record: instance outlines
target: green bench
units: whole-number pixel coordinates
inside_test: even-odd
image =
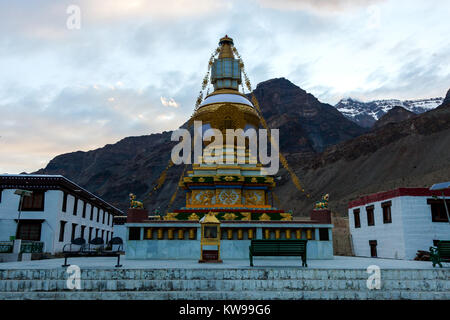
[[[250,266],[253,266],[253,256],[300,256],[302,260],[302,266],[307,267],[307,240],[251,240],[251,244],[249,250]]]
[[[437,263],[442,269],[442,262],[450,262],[450,240],[442,240],[437,243],[436,247],[430,247],[430,257],[434,268]]]

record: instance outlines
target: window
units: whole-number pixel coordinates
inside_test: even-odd
[[[371,257],[377,257],[377,241],[375,240],[369,240],[369,244],[370,248]]]
[[[67,192],[64,192],[63,197],[62,211],[65,212],[67,211],[67,200],[68,196]]]
[[[140,240],[140,228],[138,227],[130,227],[129,230],[129,240]]]
[[[71,237],[71,241],[73,241],[75,239],[76,231],[77,224],[73,223],[72,224],[72,228]]]
[[[78,204],[78,200],[75,196],[74,198],[74,201],[73,214],[75,217],[77,214]]]
[[[375,225],[374,218],[374,206],[372,205],[367,207],[366,208],[367,216],[367,220],[368,226],[373,226]]]
[[[448,222],[448,219],[446,210],[445,205],[443,201],[443,199],[428,199],[427,202],[431,207],[431,210],[432,222]],[[450,200],[446,200],[447,207],[450,211]]]
[[[60,221],[60,229],[59,238],[59,242],[63,242],[64,241],[64,237],[65,229],[66,221]]]
[[[111,214],[108,213],[107,218],[107,225],[110,225],[110,220]]]
[[[93,227],[89,227],[89,230],[88,241],[89,243],[92,239],[92,235]]]
[[[100,208],[97,208],[97,217],[96,221],[99,222],[100,212]]]
[[[319,228],[319,240],[322,241],[329,241],[329,235],[328,228]]]
[[[84,239],[85,234],[85,230],[86,226],[82,225],[81,227],[80,238],[83,238]]]
[[[0,189],[0,204],[2,200],[2,195],[3,189]]]
[[[109,231],[107,231],[106,234],[106,242],[110,241],[109,240]]]
[[[83,202],[83,205],[82,218],[85,218],[86,216],[86,208],[87,204],[84,200]]]
[[[17,236],[17,239],[25,240],[40,241],[41,235],[41,221],[25,220],[20,220],[18,228],[16,238]]]
[[[22,199],[21,211],[44,211],[44,201],[45,195],[44,191],[33,191],[33,192],[31,196],[23,196]]]
[[[381,204],[383,212],[383,223],[392,223],[391,210],[391,201],[386,201],[388,202],[384,202]]]
[[[355,228],[359,228],[361,227],[360,220],[360,209],[355,209],[353,210],[354,218],[354,222]]]
[[[91,203],[90,219],[91,220],[93,220],[94,211],[94,207]]]
[[[102,224],[106,223],[105,222],[105,211],[103,211],[102,220]]]
[[[104,239],[104,236],[105,230],[101,230],[101,238]]]
[[[96,227],[95,238],[98,238],[99,236],[99,229],[97,228]]]

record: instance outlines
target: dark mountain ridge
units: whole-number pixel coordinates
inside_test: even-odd
[[[330,193],[332,209],[342,215],[346,215],[346,206],[349,200],[363,193],[376,192],[397,187],[428,185],[437,182],[450,180],[450,106],[450,89],[444,102],[439,108],[400,122],[388,124],[369,132],[347,119],[332,106],[320,102],[314,96],[282,78],[269,80],[259,84],[254,92],[260,104],[264,116],[270,128],[280,128],[280,149],[287,157],[291,167],[296,171],[306,190],[312,194],[310,199],[296,189],[283,168],[278,174],[276,193],[281,202],[280,206],[286,210],[293,209],[296,216],[307,216],[315,200],[325,193]],[[168,170],[166,181],[161,189],[149,198],[148,193],[153,187],[168,162],[174,142],[170,141],[171,131],[158,134],[125,138],[116,143],[91,151],[69,153],[55,157],[46,167],[36,172],[43,174],[62,174],[120,208],[126,210],[128,202],[128,193],[133,191],[150,211],[159,207],[164,212],[172,195],[175,191],[184,166],[175,166]],[[183,206],[184,195],[180,190],[171,209]]]

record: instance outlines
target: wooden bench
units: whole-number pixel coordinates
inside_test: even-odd
[[[63,267],[69,266],[67,259],[71,257],[117,257],[117,263],[114,267],[121,267],[120,260],[120,255],[123,250],[123,240],[119,237],[113,237],[108,243],[108,245],[105,249],[103,239],[99,238],[92,239],[87,245],[83,239],[79,238],[64,246],[63,251],[65,260],[64,261]]]
[[[437,263],[442,269],[442,262],[450,262],[450,240],[442,240],[437,243],[436,247],[430,247],[430,258],[434,268]]]
[[[300,256],[302,260],[302,266],[307,267],[307,240],[252,240],[249,249],[250,266],[253,266],[253,256]]]

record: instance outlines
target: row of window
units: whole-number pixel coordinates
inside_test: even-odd
[[[89,218],[92,222],[94,219],[94,207],[96,210],[96,222],[100,222],[100,208],[91,205],[90,208],[90,216]],[[107,213],[108,212],[103,211],[102,218],[102,224],[105,224],[105,216],[107,216],[106,223],[108,225],[112,225],[113,222],[111,218],[111,214]],[[68,193],[64,192],[63,200],[62,209],[63,212],[67,212],[67,205]],[[74,216],[76,216],[78,211],[78,203],[80,199],[74,196],[74,203],[73,210],[72,212]],[[86,218],[86,214],[87,202],[83,201],[83,203],[82,218]]]
[[[99,228],[89,227],[88,230],[87,236],[87,241],[91,241],[92,239],[100,237],[101,238],[107,243],[110,239],[110,231],[104,230]],[[65,229],[67,222],[68,221],[60,221],[60,225],[59,242],[64,242],[65,240],[64,236],[65,234]],[[71,236],[71,240],[72,242],[76,238],[76,233],[78,228],[78,224],[74,223],[72,223]],[[80,233],[79,237],[81,238],[85,238],[86,234],[86,230],[87,226],[84,225],[80,225]],[[111,239],[112,237],[112,231],[111,233]]]
[[[381,205],[383,213],[383,222],[384,224],[388,223],[392,223],[391,207],[392,203],[391,201],[389,201],[381,203]],[[374,205],[370,205],[365,208],[366,209],[367,219],[367,225],[370,226],[374,226],[375,224],[374,213]],[[360,216],[360,209],[354,209],[353,211],[355,228],[359,228],[361,227]]]
[[[427,199],[427,203],[430,207],[432,222],[449,222],[446,209],[443,199],[432,199]],[[391,208],[391,201],[380,203],[383,211],[383,223],[392,223]],[[375,226],[374,211],[374,205],[366,206],[367,222],[367,226]],[[353,209],[354,220],[354,224],[355,228],[361,228],[360,217],[360,209]],[[446,200],[447,207],[450,208],[450,200]]]

